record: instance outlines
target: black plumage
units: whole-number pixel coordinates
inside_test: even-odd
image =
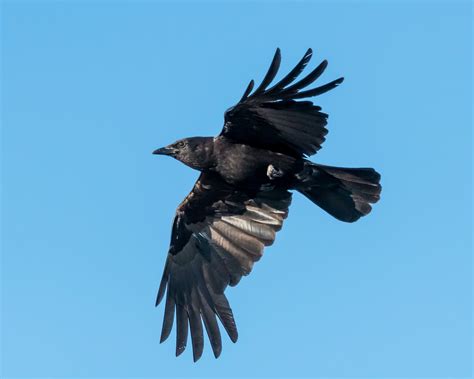
[[[237,329],[232,311],[224,293],[227,286],[236,286],[242,277],[250,273],[254,263],[262,257],[264,247],[272,244],[288,213],[293,189],[300,192],[331,215],[344,222],[354,222],[371,211],[371,204],[379,200],[381,190],[379,174],[373,168],[341,168],[320,165],[309,161],[307,157],[317,152],[325,140],[328,115],[310,101],[295,101],[327,92],[342,83],[343,77],[312,89],[305,89],[321,76],[327,66],[327,60],[323,62],[301,80],[295,82],[310,60],[313,52],[309,49],[294,69],[274,85],[268,88],[277,75],[281,58],[278,48],[269,69],[260,85],[252,92],[255,82],[250,82],[240,101],[225,112],[224,128],[217,137],[196,137],[180,140],[166,147],[156,150],[155,154],[169,155],[202,173],[191,192],[178,207],[173,224],[170,246],[156,302],[156,306],[166,297],[161,342],[167,339],[176,317],[176,356],[185,350],[190,330],[194,361],[200,359],[203,349],[205,328],[216,359],[220,355],[222,348],[218,319],[233,342],[237,340]]]

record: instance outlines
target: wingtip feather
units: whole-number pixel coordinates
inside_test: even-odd
[[[281,62],[281,53],[279,48],[277,48],[269,68],[264,78],[261,83],[252,95],[253,96],[255,96],[264,93],[268,85],[272,82],[276,75],[279,69]]]
[[[182,347],[176,347],[176,354],[175,352],[176,357],[180,356],[185,350],[186,346]]]
[[[255,83],[253,79],[249,82],[249,83],[242,97],[239,101],[239,103],[244,101],[249,95],[253,89]]]
[[[222,347],[217,348],[219,349],[213,349],[213,352],[215,359],[219,358],[219,355],[220,357],[222,351]]]
[[[193,350],[193,361],[194,363],[198,361],[202,356],[202,351],[198,353],[195,353]]]
[[[162,300],[162,295],[161,297],[159,292],[156,297],[155,303],[155,307],[156,307],[160,304]]]

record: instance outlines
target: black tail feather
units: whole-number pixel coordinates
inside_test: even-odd
[[[381,189],[380,180],[380,174],[371,168],[342,168],[320,165],[309,162],[305,162],[304,169],[297,175],[298,181],[296,189],[324,210],[339,220],[346,222],[353,222],[366,215],[370,212],[372,208],[370,204],[376,203],[380,198]]]

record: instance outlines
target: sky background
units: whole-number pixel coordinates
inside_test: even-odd
[[[1,10],[2,74],[2,310],[2,377],[471,377],[472,236],[472,6],[469,1],[421,2],[195,2],[3,1]],[[282,77],[311,46],[315,51],[311,67],[326,57],[330,63],[321,83],[343,75],[346,79],[341,87],[314,100],[330,114],[328,139],[313,160],[330,165],[375,167],[382,174],[383,196],[371,215],[354,224],[340,223],[296,193],[285,227],[249,276],[227,291],[239,329],[239,342],[233,345],[225,334],[222,357],[215,361],[207,341],[203,358],[194,365],[190,347],[180,358],[174,358],[175,331],[165,344],[158,344],[164,306],[153,307],[167,251],[174,209],[193,186],[197,173],[173,160],[151,155],[151,151],[184,136],[219,134],[225,110],[239,100],[250,78],[261,80],[277,47],[282,48]]]

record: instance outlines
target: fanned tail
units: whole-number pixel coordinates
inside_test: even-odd
[[[321,165],[306,161],[303,170],[297,176],[298,182],[296,189],[324,210],[339,220],[346,222],[355,222],[361,217],[367,215],[372,209],[371,204],[376,203],[380,198],[381,189],[380,180],[380,174],[372,168],[341,168]]]

